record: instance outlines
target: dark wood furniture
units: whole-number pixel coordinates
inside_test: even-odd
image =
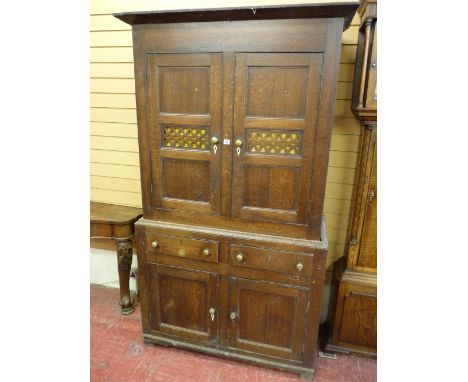
[[[353,110],[363,123],[363,130],[352,218],[350,226],[347,257],[339,260],[334,267],[334,302],[331,306],[334,310],[331,316],[331,334],[329,342],[326,347],[327,351],[354,352],[376,356],[377,348],[377,186],[377,105],[376,82],[377,42],[377,0],[362,1],[358,11],[362,20],[358,43],[353,101]]]
[[[146,342],[170,345],[311,375],[314,367],[321,292],[324,280],[328,245],[322,215],[342,32],[349,25],[358,4],[293,6],[115,14],[117,18],[132,24],[142,189],[144,216],[136,225],[140,294],[144,338]]]
[[[142,215],[142,209],[102,203],[90,202],[90,235],[91,239],[96,239],[101,238],[112,239],[116,241],[120,292],[120,299],[121,313],[126,315],[131,314],[134,310],[133,303],[130,294],[129,285],[130,273],[132,261],[132,239],[135,231],[134,224]]]

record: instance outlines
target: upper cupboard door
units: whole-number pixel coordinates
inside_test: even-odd
[[[146,66],[148,121],[151,146],[151,187],[152,203],[154,208],[171,209],[212,214],[218,214],[220,210],[220,185],[219,172],[221,153],[220,138],[222,111],[221,64],[221,54],[147,54]]]
[[[266,220],[306,225],[308,215],[314,146],[320,91],[323,54],[319,53],[250,53],[236,55],[235,90],[233,194],[233,216],[256,220]]]

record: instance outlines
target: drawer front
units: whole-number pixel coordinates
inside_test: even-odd
[[[299,253],[279,251],[266,248],[253,247],[244,245],[230,244],[230,264],[235,266],[252,268],[291,274],[311,276],[313,271],[313,254],[308,255]]]
[[[172,236],[149,232],[147,234],[147,247],[149,251],[149,256],[160,255],[174,256],[176,257],[209,262],[218,262],[219,242],[210,240],[188,238],[184,237]]]

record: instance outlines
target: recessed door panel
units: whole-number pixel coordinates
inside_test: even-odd
[[[148,119],[150,130],[151,154],[151,191],[153,208],[215,214],[220,214],[220,173],[221,149],[220,138],[222,113],[221,54],[210,54],[146,54],[146,68]]]
[[[347,292],[343,299],[342,315],[339,330],[339,340],[343,342],[373,348],[377,348],[377,296],[369,294],[351,291]]]
[[[241,341],[254,342],[287,349],[291,348],[291,335],[292,328],[288,321],[287,317],[293,317],[294,313],[294,299],[290,297],[241,288],[239,302],[239,310],[243,312],[239,316],[239,338]]]
[[[198,161],[183,159],[162,158],[162,191],[163,199],[167,199],[190,200],[200,202],[209,203],[210,192],[208,179],[210,175],[210,161]]]
[[[303,339],[307,314],[307,301],[308,293],[307,289],[264,282],[243,279],[231,277],[229,282],[230,294],[229,347],[273,356],[293,360],[301,360]]]
[[[160,112],[165,113],[198,114],[210,114],[210,67],[204,67],[170,66],[166,67],[163,66],[159,68],[159,90],[160,98],[159,102]]]
[[[246,117],[253,117],[304,118],[305,114],[306,104],[307,80],[308,70],[308,66],[288,67],[247,66],[247,78]]]
[[[233,193],[232,212],[233,216],[253,220],[262,220],[307,225],[314,147],[320,93],[323,53],[243,53],[236,56],[234,116]]]
[[[245,165],[245,173],[244,191],[245,193],[244,206],[257,208],[290,211],[294,213],[297,207],[297,188],[299,184],[299,172],[297,168],[287,168],[249,165]]]
[[[164,325],[168,325],[206,333],[208,329],[208,323],[206,319],[207,305],[207,286],[205,282],[196,280],[184,279],[168,275],[160,274],[159,278],[160,318],[160,322]]]
[[[150,323],[152,330],[171,335],[191,339],[210,341],[217,338],[218,322],[218,274],[150,264],[148,273],[150,288],[149,292],[151,316]]]

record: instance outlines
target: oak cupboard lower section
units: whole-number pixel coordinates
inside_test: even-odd
[[[313,371],[320,309],[320,299],[325,272],[327,249],[325,234],[323,241],[300,240],[212,229],[208,230],[200,227],[143,220],[136,224],[143,330],[144,342],[175,346],[310,375]]]

